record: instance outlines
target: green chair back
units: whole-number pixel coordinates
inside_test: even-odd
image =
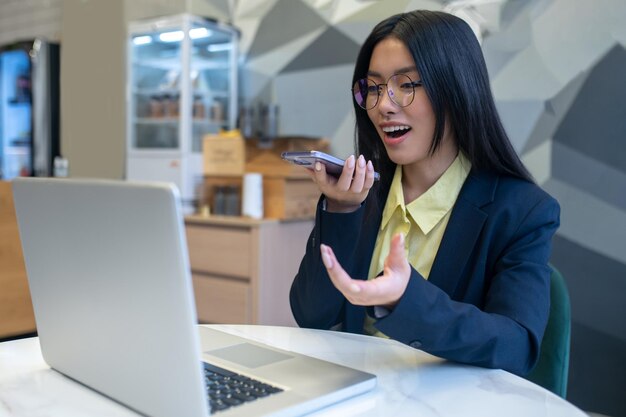
[[[551,304],[549,318],[541,346],[540,355],[537,365],[526,378],[565,399],[568,379],[571,332],[571,310],[570,301],[566,284],[560,272],[552,266],[553,271],[551,275],[550,288],[551,293],[550,298]]]

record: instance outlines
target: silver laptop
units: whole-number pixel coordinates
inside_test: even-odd
[[[292,416],[306,413],[372,389],[377,382],[374,375],[287,351],[277,349],[219,331],[197,326],[192,284],[178,191],[173,185],[116,181],[21,178],[13,181],[14,198],[40,343],[44,358],[50,367],[144,415],[200,417],[215,413],[219,416]],[[207,387],[214,395],[209,398]]]

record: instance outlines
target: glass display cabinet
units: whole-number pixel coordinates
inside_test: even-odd
[[[179,188],[185,213],[193,212],[202,182],[202,140],[204,135],[235,128],[237,113],[237,63],[239,32],[234,27],[208,19],[187,14],[129,23],[127,106],[128,111],[126,177],[130,180],[167,181],[175,183]]]

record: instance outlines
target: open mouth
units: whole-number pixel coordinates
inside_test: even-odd
[[[391,138],[398,138],[402,136],[411,130],[411,127],[404,125],[400,126],[395,126],[383,127],[382,129],[383,131],[386,135],[387,136]]]

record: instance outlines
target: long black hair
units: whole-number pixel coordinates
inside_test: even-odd
[[[359,79],[366,77],[374,47],[385,38],[394,37],[405,44],[413,58],[434,112],[436,120],[434,135],[430,151],[431,155],[441,146],[445,125],[449,126],[459,148],[471,160],[473,170],[484,170],[515,177],[534,182],[513,148],[501,122],[492,96],[487,69],[478,40],[467,23],[455,16],[443,12],[418,10],[392,16],[379,23],[364,42],[357,58],[353,78],[353,84]],[[356,116],[355,146],[356,154],[362,154],[373,162],[375,167],[381,174],[383,188],[390,183],[396,166],[389,158],[380,137],[365,111],[353,100]]]

